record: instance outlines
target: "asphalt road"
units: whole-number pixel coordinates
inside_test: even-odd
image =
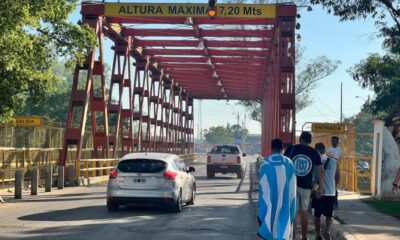
[[[237,179],[234,174],[216,174],[216,179],[206,179],[204,160],[195,165],[197,186],[197,198],[194,206],[186,206],[181,213],[171,213],[159,208],[149,207],[126,207],[122,206],[118,212],[108,212],[105,206],[105,196],[106,188],[104,184],[90,187],[83,187],[67,188],[63,190],[55,190],[49,194],[41,193],[37,196],[27,196],[20,200],[10,200],[0,206],[0,239],[110,239],[114,240],[121,239],[167,240],[172,239],[217,239],[221,240],[228,239],[258,239],[256,235],[257,226],[255,205],[250,190],[250,176],[254,165],[248,161],[244,180]]]

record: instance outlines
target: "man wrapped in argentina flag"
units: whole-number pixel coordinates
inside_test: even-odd
[[[273,240],[289,240],[291,235],[292,225],[295,219],[296,207],[296,179],[295,170],[290,159],[282,155],[283,145],[281,139],[274,139],[271,143],[272,154],[264,159],[259,171],[259,189],[258,208],[259,206],[258,218],[260,225],[258,234],[262,239]]]

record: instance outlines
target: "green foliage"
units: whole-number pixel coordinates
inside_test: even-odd
[[[235,136],[236,134],[240,134],[242,143],[245,140],[248,134],[248,130],[247,129],[243,129],[240,125],[234,125],[230,126],[228,123],[226,127],[221,126],[213,127],[212,127],[205,131],[205,135],[204,135],[207,142],[211,144],[234,144],[235,140]]]
[[[379,117],[370,113],[363,108],[360,113],[352,117],[344,119],[344,123],[351,123],[355,125],[356,136],[355,141],[355,150],[356,156],[372,156],[373,152],[373,135],[374,127],[372,121]]]
[[[311,4],[319,4],[329,12],[339,17],[341,21],[350,21],[361,18],[371,18],[375,19],[375,24],[379,32],[379,36],[384,38],[383,46],[387,49],[388,53],[384,56],[373,54],[349,70],[354,80],[358,82],[363,88],[369,88],[375,92],[375,97],[371,100],[369,99],[364,105],[365,110],[379,116],[383,116],[387,120],[392,118],[392,116],[400,114],[399,108],[400,102],[400,98],[397,93],[400,91],[400,72],[399,68],[400,62],[400,5],[398,1],[379,0],[373,1],[341,0],[311,0]]]
[[[400,201],[396,200],[365,200],[365,202],[369,204],[371,206],[386,214],[393,216],[397,218],[400,218]]]
[[[24,107],[16,111],[15,115],[24,116],[33,116],[31,115],[45,116],[49,117],[53,122],[61,123],[65,123],[67,116],[68,111],[72,85],[73,79],[73,75],[74,69],[70,67],[66,66],[66,64],[58,60],[54,60],[50,69],[53,74],[58,78],[61,79],[61,83],[57,86],[56,85],[55,91],[42,97],[37,103],[27,102]],[[109,85],[111,72],[109,64],[104,64],[105,69],[106,87]],[[97,92],[101,91],[100,86],[97,87],[95,86],[95,94],[99,95]],[[106,88],[106,94],[108,91]],[[88,114],[90,115],[90,111]],[[88,117],[88,121],[90,120]]]
[[[0,120],[7,121],[15,111],[22,108],[25,103],[37,103],[45,96],[60,88],[61,79],[53,74],[50,68],[56,54],[65,57],[70,64],[77,62],[81,63],[86,52],[96,44],[96,39],[92,29],[87,26],[80,27],[66,22],[67,16],[77,7],[77,0],[59,0],[51,1],[39,0],[35,1],[17,0],[11,1],[0,1],[0,80]]]
[[[398,93],[400,92],[400,55],[395,55],[391,54],[390,56],[382,57],[377,54],[372,54],[367,59],[362,61],[354,67],[348,70],[354,79],[364,88],[368,88],[374,91],[375,95],[374,99],[367,101],[365,104],[366,109],[375,114],[383,114],[387,116],[391,116],[399,114],[400,97]]]

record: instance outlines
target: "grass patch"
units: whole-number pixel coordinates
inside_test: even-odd
[[[390,215],[400,219],[400,201],[398,200],[365,200],[366,203],[380,211],[388,215]]]

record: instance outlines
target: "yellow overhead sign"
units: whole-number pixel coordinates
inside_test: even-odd
[[[40,117],[14,117],[14,118],[16,121],[16,126],[32,126],[32,127],[36,126],[40,126],[42,123],[42,118]]]
[[[115,17],[208,17],[208,4],[184,4],[162,3],[104,3],[105,9],[105,16],[110,17],[114,16]],[[238,18],[276,18],[276,5],[246,4],[217,4],[217,17]]]
[[[312,126],[312,132],[316,133],[327,132],[337,133],[341,132],[345,132],[346,130],[345,124],[324,123],[323,123],[313,123]]]

